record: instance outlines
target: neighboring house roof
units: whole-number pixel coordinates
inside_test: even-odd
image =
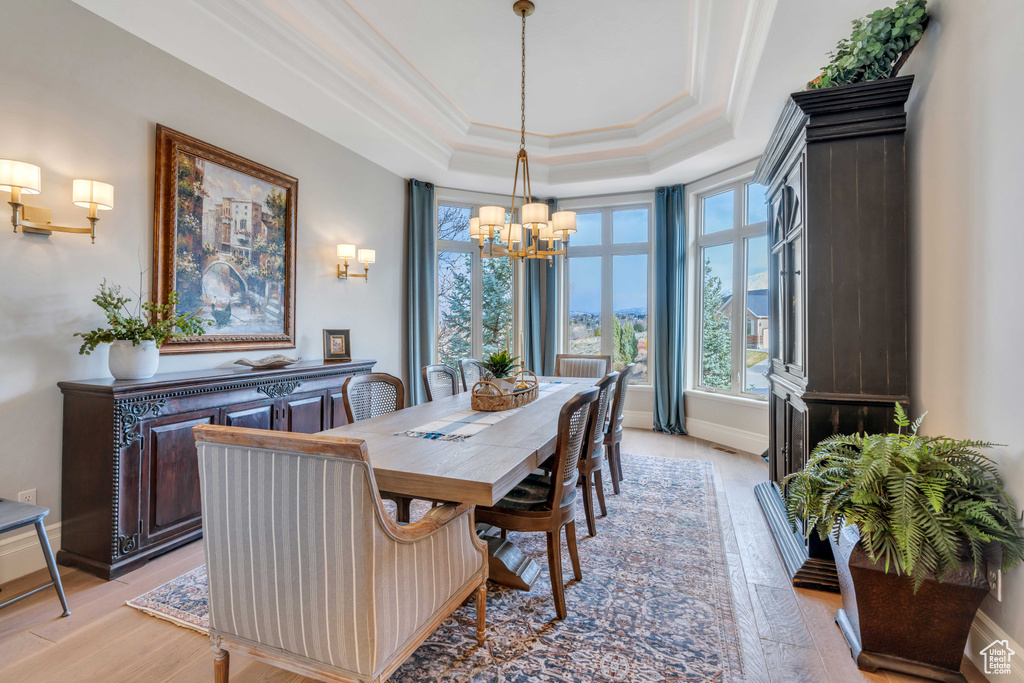
[[[761,318],[765,318],[769,317],[769,293],[767,289],[759,289],[747,291],[747,306],[748,310],[754,317]],[[730,294],[723,299],[722,310],[731,302],[732,295]]]

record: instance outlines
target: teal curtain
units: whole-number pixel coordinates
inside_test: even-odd
[[[523,290],[525,298],[524,315],[525,319],[524,330],[525,347],[523,360],[526,369],[541,375],[550,375],[554,373],[555,346],[557,331],[557,265],[538,259],[527,259],[525,266],[525,281]],[[557,199],[548,199],[549,214],[557,210]]]
[[[654,379],[654,430],[672,434],[685,434],[684,396],[685,256],[686,235],[683,185],[657,188],[655,194],[654,256],[655,298],[653,316],[655,327],[653,375]]]
[[[434,187],[432,183],[409,179],[408,184],[407,266],[407,304],[407,341],[406,376],[408,380],[407,395],[413,405],[426,401],[425,391],[420,380],[422,367],[433,362],[434,353],[436,280],[434,201]]]

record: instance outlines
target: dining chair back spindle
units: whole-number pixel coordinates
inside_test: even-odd
[[[459,361],[459,369],[462,377],[463,391],[471,391],[474,385],[481,380],[487,375],[487,371],[483,364],[478,360],[474,358],[464,358]]]

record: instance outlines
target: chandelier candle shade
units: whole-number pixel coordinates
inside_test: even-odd
[[[521,62],[522,68],[521,91],[521,134],[520,147],[516,157],[516,164],[512,194],[509,208],[498,206],[482,206],[477,217],[470,219],[470,236],[477,241],[483,258],[508,257],[513,260],[546,259],[550,265],[552,257],[566,254],[567,241],[570,234],[576,233],[576,213],[569,211],[557,212],[549,216],[549,209],[547,203],[534,201],[530,185],[530,175],[528,157],[525,146],[526,18],[535,11],[535,4],[529,0],[516,0],[512,9],[522,20],[521,43]],[[516,199],[521,199],[519,224],[506,222],[506,215],[514,215]],[[528,230],[533,239],[530,245],[525,243],[524,232]],[[558,240],[563,242],[562,250],[556,249]]]

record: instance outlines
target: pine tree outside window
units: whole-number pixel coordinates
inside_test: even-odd
[[[450,197],[439,191],[436,202],[437,256],[437,293],[435,362],[456,367],[459,360],[466,357],[481,358],[491,353],[505,349],[513,350],[518,327],[515,314],[516,268],[507,258],[481,259],[477,245],[469,238],[469,220],[482,205],[499,203],[491,197],[477,196],[467,192],[452,192]]]
[[[768,362],[768,332],[767,219],[764,198],[765,188],[746,179],[721,185],[696,196],[696,231],[698,304],[696,314],[697,339],[695,384],[701,390],[761,399],[767,399],[768,385],[765,374]]]

